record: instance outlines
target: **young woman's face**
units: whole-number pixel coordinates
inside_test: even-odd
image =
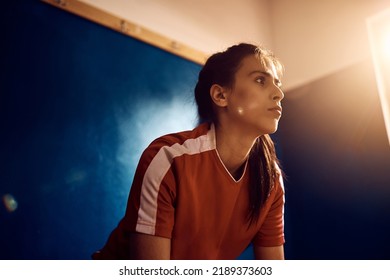
[[[227,110],[230,121],[237,123],[243,129],[249,132],[258,133],[258,135],[274,133],[277,129],[279,120],[282,114],[281,101],[284,95],[280,88],[281,84],[276,70],[273,64],[268,67],[264,67],[254,55],[244,58],[239,69],[235,75],[235,81],[234,85],[231,89],[227,89],[227,97],[228,99]]]

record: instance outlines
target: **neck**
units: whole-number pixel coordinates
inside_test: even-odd
[[[221,125],[216,125],[215,129],[216,137],[216,147],[220,157],[225,166],[233,177],[237,178],[241,177],[243,170],[244,165],[248,157],[254,143],[257,137],[251,137],[244,135],[237,130],[236,131],[230,127],[228,127]]]

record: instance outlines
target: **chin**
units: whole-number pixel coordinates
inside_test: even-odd
[[[263,126],[262,128],[257,130],[259,132],[258,135],[259,136],[268,134],[272,134],[276,132],[277,131],[277,127],[273,128],[269,128],[265,129]]]
[[[278,128],[278,122],[276,121],[270,122],[266,122],[262,121],[264,122],[254,124],[253,122],[252,125],[250,129],[252,132],[253,133],[257,135],[257,137],[263,135],[268,134],[272,134],[276,132]]]
[[[278,126],[276,125],[277,126],[269,127],[266,134],[271,134],[275,133],[278,129]]]

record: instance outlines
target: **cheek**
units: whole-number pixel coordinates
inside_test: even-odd
[[[251,102],[241,102],[235,109],[236,112],[240,115],[246,115],[254,113],[259,111],[260,107],[258,103],[254,101],[249,101]]]
[[[233,97],[232,95],[232,108],[231,106],[232,111],[233,111],[239,115],[245,115],[252,114],[252,112],[258,111],[259,107],[259,103],[257,99],[256,93],[251,92],[250,90],[246,88],[246,89],[235,90]]]

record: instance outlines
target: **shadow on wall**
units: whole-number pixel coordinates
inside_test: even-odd
[[[284,104],[284,115],[278,132],[279,146],[283,155],[283,165],[287,174],[286,191],[287,204],[286,209],[287,230],[286,256],[290,259],[390,259],[390,246],[387,240],[390,233],[390,226],[388,222],[390,218],[390,149],[387,138],[372,66],[370,61],[366,61],[338,72],[286,93]]]

